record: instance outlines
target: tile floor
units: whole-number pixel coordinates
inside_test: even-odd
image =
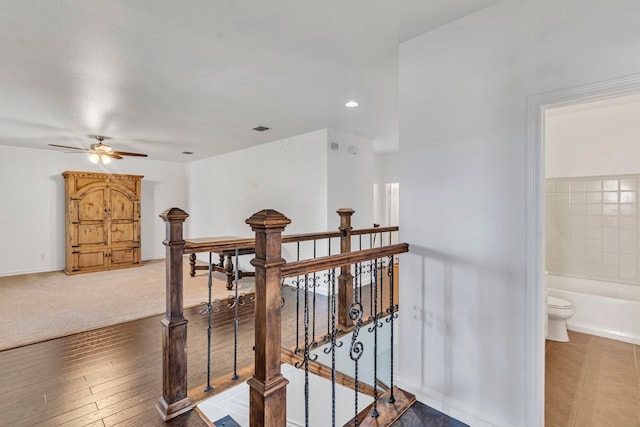
[[[596,427],[640,427],[640,346],[590,335],[569,331],[570,342],[564,343],[546,341],[545,416],[545,427]]]

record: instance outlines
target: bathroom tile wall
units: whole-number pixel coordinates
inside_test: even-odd
[[[559,178],[547,179],[546,186],[546,268],[550,273],[640,285],[640,253],[639,249],[640,235],[638,208],[638,186],[640,182],[640,175],[623,175],[574,178]]]

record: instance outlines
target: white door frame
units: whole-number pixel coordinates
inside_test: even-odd
[[[640,74],[616,79],[529,96],[527,100],[527,188],[526,249],[527,253],[526,268],[526,331],[525,348],[527,360],[526,382],[527,386],[527,400],[532,403],[527,409],[526,419],[530,420],[532,426],[544,426],[544,395],[545,355],[544,318],[545,314],[544,293],[544,229],[545,173],[544,148],[544,113],[547,108],[607,99],[640,92]]]

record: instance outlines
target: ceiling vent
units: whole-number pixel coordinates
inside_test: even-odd
[[[191,155],[195,153],[191,151],[190,151],[183,151],[182,154],[189,155]]]
[[[258,127],[254,127],[253,130],[260,132],[262,132],[270,129],[269,127],[261,126],[256,126]]]

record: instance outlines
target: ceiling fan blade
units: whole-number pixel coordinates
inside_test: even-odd
[[[124,156],[133,156],[144,157],[148,157],[148,155],[146,154],[137,153],[118,151],[113,151],[112,153]]]
[[[70,149],[79,150],[87,152],[91,150],[88,149],[75,147],[53,144],[48,144],[49,146],[61,148]]]
[[[114,159],[123,159],[123,157],[122,157],[116,153],[112,152],[107,152],[109,153],[103,153],[100,155],[105,156]]]

